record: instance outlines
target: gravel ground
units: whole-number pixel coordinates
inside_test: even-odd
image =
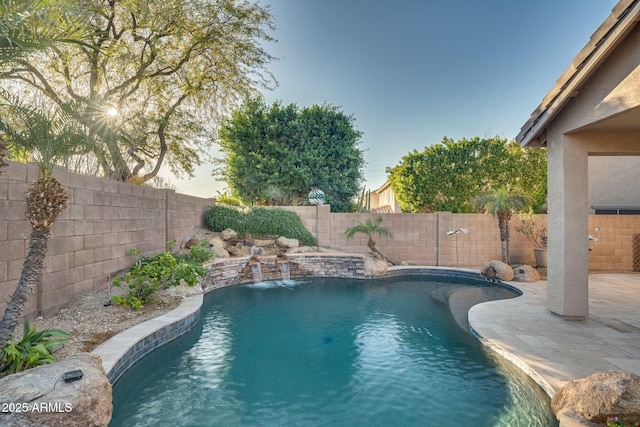
[[[49,316],[40,317],[30,322],[37,330],[48,329],[60,329],[73,335],[63,346],[55,350],[54,356],[58,360],[82,352],[90,352],[103,342],[120,332],[145,321],[163,314],[177,307],[182,300],[183,295],[194,293],[194,288],[181,286],[158,293],[156,304],[147,304],[143,309],[135,310],[129,307],[114,305],[104,305],[109,302],[109,296],[106,290],[82,296],[72,301]],[[179,242],[181,248],[189,238],[194,237],[202,240],[207,240],[216,234],[204,228],[197,228],[192,231],[183,242]],[[22,335],[22,325],[18,325],[15,332],[18,340]],[[112,292],[123,293],[122,289],[112,287]],[[186,249],[178,249],[179,253],[184,253]]]
[[[49,329],[59,329],[72,334],[71,338],[59,348],[55,350],[54,356],[58,361],[70,355],[84,352],[90,352],[100,344],[116,334],[135,325],[168,312],[180,304],[182,297],[164,292],[160,294],[156,304],[148,304],[142,309],[138,310],[113,304],[105,306],[109,300],[109,296],[106,290],[79,297],[72,301],[53,314],[45,317],[39,317],[29,323],[38,330]],[[22,335],[22,325],[18,325],[15,333],[18,340]]]

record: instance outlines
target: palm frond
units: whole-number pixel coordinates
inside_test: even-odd
[[[51,176],[54,165],[63,165],[71,156],[86,153],[90,150],[91,144],[82,124],[75,119],[68,111],[62,108],[58,108],[50,112],[43,111],[5,93],[0,93],[0,114],[3,118],[0,122],[0,134],[7,143],[18,152],[28,153],[29,159],[37,164],[43,176]]]
[[[92,47],[81,40],[82,31],[81,14],[78,10],[69,7],[68,3],[57,0],[5,0],[0,3],[0,63],[5,63],[18,59],[31,52],[43,50],[56,44],[67,43],[80,44],[88,47]]]

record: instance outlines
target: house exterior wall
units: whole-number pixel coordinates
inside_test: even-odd
[[[639,164],[636,158],[619,163],[629,167],[617,169],[616,160],[595,158],[598,156],[640,156],[640,129],[635,118],[640,110],[640,94],[637,89],[640,85],[640,27],[636,26],[574,95],[544,130],[548,151],[548,186],[549,256],[547,305],[551,311],[567,318],[584,319],[588,314],[588,281],[589,257],[602,261],[589,248],[585,237],[591,231],[588,214],[593,211],[590,206],[598,203],[595,198],[606,198],[607,204],[637,204],[638,191],[632,188],[637,173],[629,165]],[[614,167],[607,171],[606,164]]]
[[[375,212],[380,210],[384,210],[388,213],[401,213],[401,209],[396,199],[395,195],[388,182],[377,190],[371,193],[371,211]]]
[[[589,178],[589,213],[595,213],[593,206],[608,207],[640,207],[640,162],[640,156],[627,157],[619,156],[592,156],[588,158]]]

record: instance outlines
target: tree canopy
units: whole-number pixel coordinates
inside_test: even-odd
[[[532,205],[535,212],[541,212],[546,201],[547,189],[547,165],[545,149],[523,149],[515,142],[496,137],[483,139],[475,138],[456,141],[445,137],[441,143],[427,147],[422,152],[414,151],[404,156],[399,164],[387,170],[392,188],[403,212],[428,212],[447,211],[455,213],[468,213],[476,210],[472,199],[484,193],[491,188],[518,188],[532,199]]]
[[[247,204],[258,205],[270,204],[277,205],[289,204],[298,205],[305,204],[310,190],[318,187],[325,192],[326,200],[334,211],[350,211],[353,207],[353,199],[358,193],[364,162],[362,151],[358,147],[362,133],[354,128],[354,119],[331,105],[313,106],[300,109],[294,104],[284,106],[278,102],[268,107],[261,98],[248,100],[223,123],[219,134],[221,149],[225,156],[221,161],[219,173],[227,182],[233,194]]]
[[[83,19],[74,23],[83,26],[73,34],[81,35],[81,43],[56,44],[44,51],[22,49],[23,53],[0,70],[0,77],[9,91],[46,108],[65,108],[72,104],[78,120],[84,124],[93,143],[93,153],[82,158],[82,166],[85,172],[120,180],[148,181],[157,175],[162,165],[176,174],[192,173],[211,145],[219,117],[261,87],[270,87],[275,81],[266,67],[274,58],[264,50],[264,42],[273,40],[268,33],[274,29],[273,18],[268,9],[255,2],[222,0],[58,0],[55,7],[81,11]],[[0,40],[0,47],[9,40],[29,39],[32,33],[23,32]]]

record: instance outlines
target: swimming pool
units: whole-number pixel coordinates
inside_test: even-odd
[[[215,290],[205,296],[200,323],[194,330],[150,354],[123,375],[114,386],[114,415],[110,426],[268,426],[277,425],[308,426],[439,425],[443,424],[485,426],[505,425],[556,426],[546,395],[524,375],[496,361],[470,334],[459,326],[447,303],[453,296],[485,285],[430,280],[420,277],[398,277],[381,280],[309,279],[236,286]]]

